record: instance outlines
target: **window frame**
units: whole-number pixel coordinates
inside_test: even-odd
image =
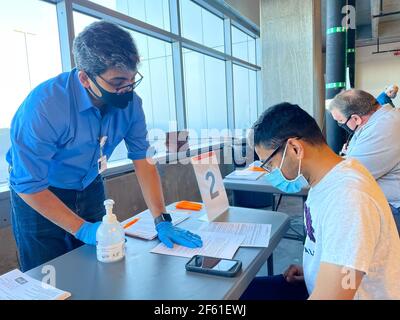
[[[60,39],[63,64],[64,71],[69,71],[74,65],[71,49],[74,36],[73,10],[100,19],[104,19],[118,24],[128,29],[171,43],[174,75],[173,74],[175,93],[177,129],[182,130],[187,127],[183,59],[183,48],[198,52],[202,54],[207,55],[225,62],[227,114],[228,129],[235,130],[234,106],[233,63],[257,72],[257,106],[258,114],[261,110],[261,90],[260,41],[260,28],[246,18],[242,16],[230,6],[219,0],[189,0],[222,19],[223,18],[225,50],[221,52],[186,38],[182,36],[179,0],[169,0],[170,20],[170,32],[121,13],[102,6],[91,1],[79,0],[39,0],[48,2],[57,3],[57,11],[60,12],[59,17]],[[256,40],[256,60],[255,65],[232,55],[232,27],[235,27]]]
[[[170,31],[168,31],[87,0],[36,0],[56,4],[59,33],[62,67],[63,71],[69,71],[74,68],[74,61],[72,53],[72,46],[75,35],[73,15],[74,11],[90,16],[119,24],[123,27],[166,42],[170,43],[172,47],[173,75],[176,110],[177,130],[183,130],[187,127],[183,58],[183,48],[216,58],[225,62],[226,97],[227,107],[227,122],[229,130],[235,130],[235,112],[233,68],[234,64],[257,72],[257,111],[259,115],[262,110],[261,69],[261,58],[260,31],[259,27],[223,1],[219,0],[190,0],[204,9],[217,16],[223,20],[225,50],[222,52],[182,37],[179,0],[169,0]],[[240,59],[232,55],[232,25],[256,40],[256,60],[255,64]],[[120,165],[121,170],[127,170],[126,165]],[[4,186],[0,181],[0,187]]]

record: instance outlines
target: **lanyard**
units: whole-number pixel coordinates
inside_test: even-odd
[[[108,138],[107,134],[109,131],[111,119],[111,114],[105,114],[101,121],[100,126],[100,131],[101,131],[98,139],[100,147],[100,157],[103,157],[103,153],[104,147]],[[104,126],[103,126],[103,121],[105,121],[105,122]],[[105,130],[103,130],[103,127],[105,128]]]
[[[100,157],[103,157],[103,150],[106,142],[108,138],[107,136],[101,136],[99,137],[100,151]]]

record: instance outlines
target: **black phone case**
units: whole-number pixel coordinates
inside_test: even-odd
[[[196,257],[194,256],[186,263],[185,268],[188,271],[201,273],[213,275],[228,277],[233,277],[237,275],[242,268],[242,262],[239,260],[229,259],[225,259],[228,260],[237,261],[237,264],[235,268],[231,271],[216,271],[216,270],[194,267],[188,264]]]

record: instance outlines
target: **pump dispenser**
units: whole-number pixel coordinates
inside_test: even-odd
[[[103,222],[109,223],[113,223],[117,222],[117,219],[115,214],[113,214],[113,207],[115,203],[112,199],[108,199],[104,201],[104,205],[106,210],[106,215],[104,215],[103,220]]]
[[[104,205],[106,210],[106,215],[103,216],[102,222],[97,231],[96,236],[96,243],[97,259],[101,262],[115,262],[120,260],[124,258],[125,254],[125,233],[122,227],[118,221],[116,216],[113,212],[114,201],[110,199],[104,201]]]

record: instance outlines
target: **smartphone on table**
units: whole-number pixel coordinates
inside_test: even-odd
[[[230,259],[226,259],[211,257],[199,255],[195,255],[186,263],[185,267],[188,271],[204,273],[208,274],[217,275],[228,277],[232,277],[236,276],[241,269],[242,265],[241,261],[237,260]]]

